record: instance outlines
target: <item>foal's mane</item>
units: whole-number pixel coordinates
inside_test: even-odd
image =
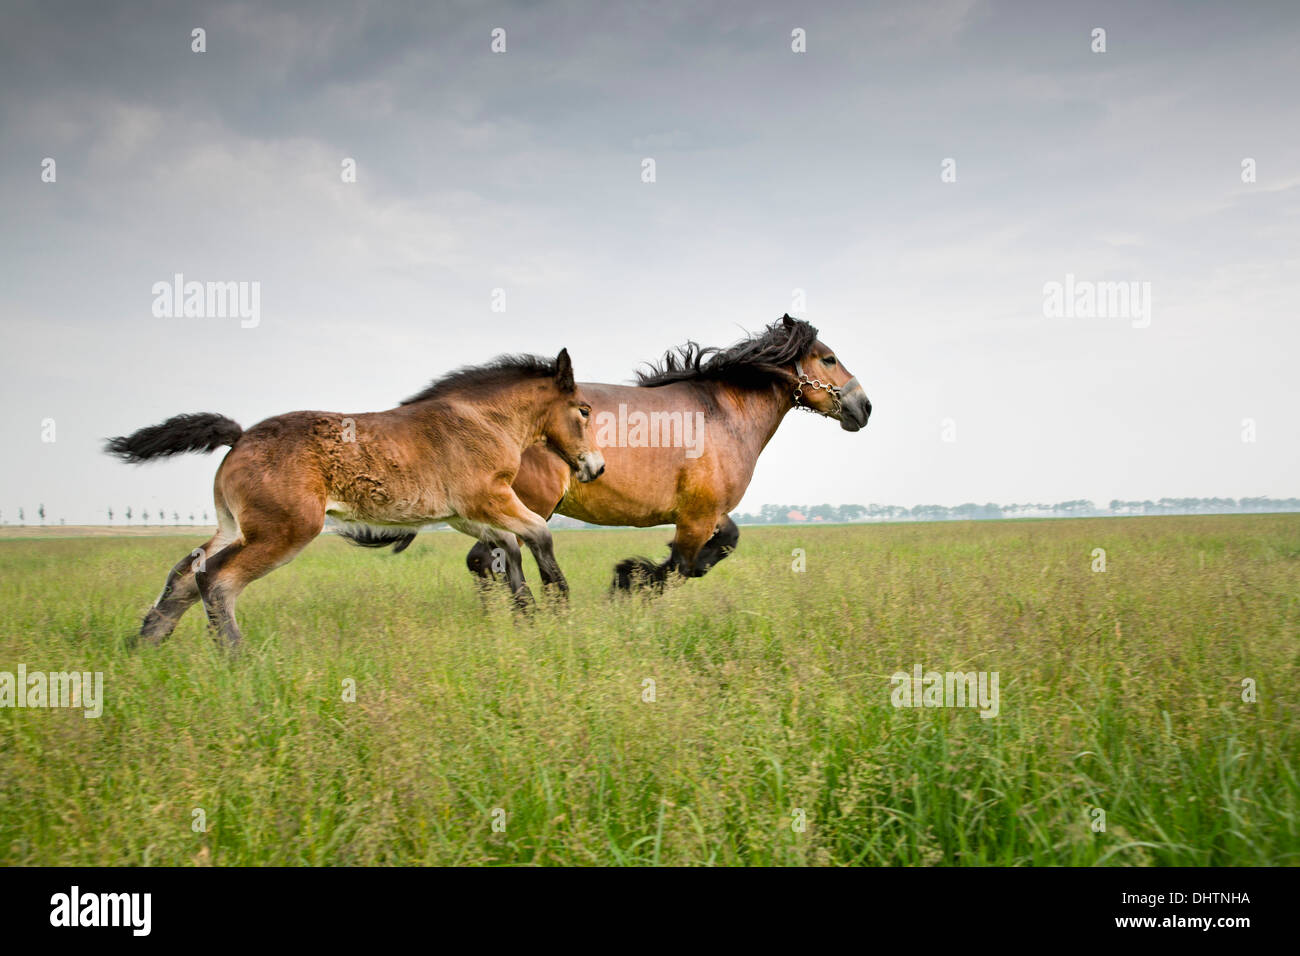
[[[528,378],[556,377],[557,371],[557,360],[526,354],[501,355],[484,365],[461,367],[435,380],[421,392],[401,402],[403,406],[473,388],[506,385]]]
[[[693,341],[665,353],[659,364],[647,363],[649,370],[637,370],[637,384],[646,387],[655,387],[683,381],[711,380],[722,381],[748,388],[762,387],[789,374],[786,367],[808,351],[817,339],[818,330],[805,321],[791,319],[787,316],[766,327],[762,332],[750,336],[727,348],[701,346]]]

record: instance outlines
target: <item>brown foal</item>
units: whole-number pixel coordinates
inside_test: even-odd
[[[625,589],[637,584],[663,585],[670,574],[698,578],[736,547],[740,532],[728,515],[739,503],[751,479],[759,455],[791,408],[804,408],[839,421],[843,429],[856,432],[866,425],[872,407],[863,389],[808,322],[785,316],[759,334],[726,349],[701,348],[693,343],[666,355],[660,365],[638,375],[638,386],[582,383],[581,387],[593,409],[596,443],[612,466],[608,476],[589,485],[575,486],[561,460],[549,449],[534,446],[524,454],[513,489],[527,507],[547,518],[556,512],[594,524],[635,526],[676,525],[669,559],[659,565],[646,558],[630,558],[616,566],[614,585]],[[493,544],[480,541],[466,559],[471,570],[484,579],[494,578]]]
[[[518,602],[532,600],[523,579],[517,540],[526,541],[547,581],[567,592],[544,518],[526,507],[512,488],[525,449],[538,444],[578,482],[591,482],[604,471],[603,457],[591,441],[590,406],[575,382],[566,349],[553,362],[531,356],[505,356],[490,364],[452,372],[393,410],[352,415],[304,410],[268,419],[245,431],[230,419],[214,414],[183,415],[108,442],[106,450],[130,463],[232,445],[217,471],[214,493],[219,530],[172,569],[162,593],[144,620],[139,636],[156,644],[169,636],[186,610],[201,599],[213,627],[232,648],[242,639],[233,613],[238,594],[251,582],[293,559],[321,531],[327,514],[341,525],[340,533],[361,545],[406,547],[421,526],[442,521],[491,545],[499,544],[513,560],[507,575]]]

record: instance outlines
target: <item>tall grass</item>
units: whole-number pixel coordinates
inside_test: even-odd
[[[743,529],[739,551],[707,575],[651,600],[608,597],[612,563],[635,552],[662,554],[666,531],[558,532],[557,552],[574,588],[569,607],[545,607],[521,620],[499,595],[481,600],[462,565],[468,538],[426,533],[402,556],[359,551],[329,537],[244,593],[238,610],[248,646],[234,663],[215,650],[195,609],[164,647],[127,652],[122,645],[189,542],[181,538],[0,540],[0,669],[103,671],[106,702],[99,720],[75,710],[0,709],[0,862],[8,864],[355,864],[1226,865],[1295,864],[1299,859],[1300,515]],[[920,664],[929,671],[998,671],[1001,713],[991,720],[968,708],[893,708],[889,675]],[[1106,572],[1091,570],[1093,548],[1106,549]],[[792,571],[793,549],[806,550],[806,572]],[[1242,701],[1245,678],[1256,681],[1257,702]],[[356,702],[343,700],[346,680],[356,681]]]

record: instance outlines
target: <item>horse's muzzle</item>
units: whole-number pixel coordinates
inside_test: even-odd
[[[855,432],[866,426],[872,410],[872,406],[862,387],[855,377],[845,384],[840,395],[841,409],[840,416],[841,426],[845,431]]]
[[[579,482],[585,483],[595,480],[605,471],[605,462],[602,454],[598,451],[593,450],[579,457],[579,466],[577,470],[577,477]]]

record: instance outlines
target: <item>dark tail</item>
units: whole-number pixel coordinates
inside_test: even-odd
[[[129,463],[140,463],[156,458],[191,452],[210,452],[221,446],[232,446],[243,434],[242,426],[227,417],[210,413],[195,413],[175,416],[159,424],[141,429],[127,436],[119,436],[106,441],[105,452]]]
[[[367,526],[339,529],[338,534],[352,543],[366,548],[381,548],[392,545],[394,554],[402,552],[415,540],[416,533],[398,529],[380,529]]]

